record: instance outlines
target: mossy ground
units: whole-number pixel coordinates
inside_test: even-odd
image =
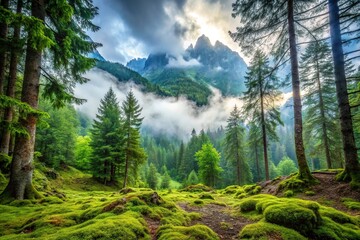
[[[289,194],[285,197],[278,197],[266,194],[258,194],[263,190],[259,185],[231,186],[221,190],[212,189],[202,185],[191,186],[181,190],[164,190],[155,192],[147,188],[131,188],[121,191],[115,186],[104,186],[93,180],[90,176],[72,168],[68,168],[58,173],[49,172],[45,169],[35,171],[34,185],[45,197],[38,200],[14,201],[6,205],[0,205],[0,239],[131,239],[233,239],[237,238],[246,239],[360,239],[360,217],[311,201],[298,199],[296,195]],[[342,203],[350,213],[359,213],[359,204],[357,198],[341,196]],[[319,190],[315,189],[311,194],[303,194],[310,199],[319,195]],[[331,206],[331,201],[325,198],[323,202],[328,201]]]

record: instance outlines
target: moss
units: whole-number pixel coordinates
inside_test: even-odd
[[[279,190],[291,190],[295,192],[301,192],[305,191],[308,187],[317,183],[317,181],[315,178],[311,177],[310,179],[306,179],[301,176],[298,174],[294,174],[289,178],[283,181],[279,184]]]
[[[239,206],[240,206],[241,213],[242,212],[247,212],[252,211],[256,209],[256,205],[258,201],[254,199],[246,199],[246,200],[241,202]]]
[[[193,202],[195,205],[200,205],[204,204],[204,201],[198,199]]]
[[[313,234],[312,238],[315,239],[340,240],[345,239],[352,240],[356,240],[360,239],[360,232],[359,228],[353,225],[351,226],[347,226],[344,224],[338,224],[329,218],[324,216],[322,225],[317,228],[313,230]]]
[[[328,207],[321,207],[320,212],[321,215],[329,218],[335,222],[342,224],[349,223],[355,223],[357,222],[354,217],[348,215],[342,212],[332,208]]]
[[[260,193],[261,189],[261,186],[259,186],[255,184],[251,185],[245,185],[243,188],[245,193],[247,193],[249,195],[254,195]]]
[[[230,223],[224,222],[220,222],[220,228],[224,230],[227,230],[233,227],[234,226]]]
[[[354,210],[360,210],[360,202],[350,198],[343,198],[342,201],[345,206],[349,209]]]
[[[294,196],[294,192],[292,190],[288,190],[284,192],[284,196],[286,197],[290,197]]]
[[[299,233],[294,230],[273,224],[262,221],[259,222],[254,224],[252,224],[246,225],[242,230],[239,235],[240,240],[241,239],[267,239],[271,240],[272,239],[295,240],[304,240],[308,239],[306,238]]]
[[[9,205],[11,206],[18,207],[29,206],[33,205],[33,201],[31,200],[16,200],[12,201]]]
[[[129,212],[128,212],[121,215],[110,217],[103,219],[93,220],[90,224],[71,227],[67,229],[64,229],[56,233],[57,237],[54,239],[60,240],[64,239],[68,240],[75,239],[91,240],[96,239],[104,240],[111,239],[127,239],[131,240],[142,239],[142,240],[151,239],[148,233],[148,231],[145,225],[145,222],[141,221],[139,215]]]
[[[243,190],[243,188],[241,186],[237,185],[229,185],[231,186],[227,186],[223,191],[222,189],[221,193],[226,194],[235,194],[239,189]]]
[[[49,204],[62,204],[64,201],[61,199],[57,197],[51,196],[50,197],[46,197],[41,199],[39,202],[42,204],[46,203]]]
[[[207,193],[204,193],[200,195],[199,198],[202,199],[209,199],[214,200],[214,198],[211,194]]]
[[[213,189],[205,185],[201,184],[195,184],[197,185],[192,185],[188,186],[185,188],[179,191],[194,192],[208,192],[213,191]]]
[[[305,191],[305,195],[310,196],[314,196],[316,193],[314,191],[308,190],[309,191]]]
[[[216,233],[214,233],[211,229],[204,225],[200,225],[198,224],[191,226],[187,227],[183,226],[175,226],[169,225],[161,226],[158,230],[156,235],[158,240],[167,240],[171,239],[182,240],[219,240],[219,238]]]
[[[311,210],[291,203],[289,204],[278,204],[272,205],[266,208],[264,212],[265,220],[268,222],[283,226],[289,228],[296,230],[303,234],[307,233],[317,226],[320,220],[321,219],[317,219],[316,214]]]

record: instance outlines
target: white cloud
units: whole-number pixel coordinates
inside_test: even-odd
[[[221,126],[226,126],[226,120],[236,104],[239,108],[242,104],[238,98],[223,98],[218,90],[212,89],[214,94],[209,101],[209,105],[201,108],[196,107],[194,103],[182,97],[178,98],[162,98],[150,93],[144,94],[132,83],[121,84],[117,82],[116,78],[105,72],[97,69],[93,69],[84,76],[92,80],[87,83],[76,87],[75,92],[76,96],[88,99],[86,103],[77,107],[77,109],[87,114],[94,119],[101,99],[111,86],[114,90],[120,103],[124,100],[128,91],[132,88],[135,96],[143,108],[142,115],[144,118],[142,126],[151,129],[156,132],[166,133],[170,135],[176,135],[183,139],[188,139],[193,128],[198,132],[202,129],[216,129]]]
[[[177,58],[170,58],[167,67],[182,68],[198,66],[200,66],[202,65],[199,61],[195,59],[191,59],[188,61],[184,60],[182,56],[178,56]]]

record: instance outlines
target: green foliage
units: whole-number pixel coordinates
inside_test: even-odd
[[[76,140],[76,134],[79,124],[74,107],[69,105],[66,106],[60,109],[54,109],[49,101],[40,101],[40,109],[43,111],[48,113],[50,117],[47,121],[47,124],[39,124],[37,128],[36,137],[36,151],[40,152],[41,156],[37,158],[48,166],[58,168],[62,164],[75,165],[75,154],[74,147]]]
[[[247,212],[255,210],[256,208],[257,201],[253,199],[247,199],[249,200],[245,200],[241,202],[239,206],[240,206],[240,210],[243,212]]]
[[[140,117],[142,109],[139,105],[137,100],[131,90],[127,95],[126,100],[122,104],[121,110],[122,110],[124,117],[123,129],[124,137],[124,148],[125,170],[123,185],[125,188],[128,183],[134,184],[137,179],[139,166],[144,163],[147,158],[146,154],[140,143],[140,128],[143,118]]]
[[[162,178],[161,185],[161,189],[169,189],[170,187],[171,178],[167,171],[166,171],[163,176]]]
[[[120,131],[123,126],[119,107],[115,94],[111,87],[102,100],[101,99],[99,108],[91,130],[91,140],[90,145],[92,149],[91,164],[91,169],[93,176],[101,181],[105,184],[108,182],[114,182],[117,174],[121,168],[123,163],[123,139],[124,133]]]
[[[245,159],[244,139],[244,129],[241,124],[240,112],[236,105],[233,110],[230,114],[230,116],[227,121],[226,132],[224,143],[225,158],[227,162],[231,167],[235,173],[236,177],[236,184],[243,184],[251,182],[252,178],[249,166]]]
[[[279,163],[277,166],[277,170],[279,174],[279,175],[283,176],[287,176],[293,173],[296,173],[298,170],[294,162],[294,161],[287,157],[284,157]]]
[[[333,68],[331,50],[326,42],[312,42],[305,50],[301,57],[301,69],[300,73],[302,77],[302,88],[306,93],[304,96],[304,106],[306,106],[305,117],[305,130],[304,134],[309,150],[310,156],[318,158],[321,157],[325,159],[327,163],[327,168],[340,167],[343,158],[342,149],[342,144],[341,139],[337,136],[341,135],[340,130],[340,126],[338,114],[336,97],[334,93],[335,89]]]
[[[276,76],[276,72],[269,66],[268,59],[263,52],[257,50],[248,69],[247,75],[245,77],[245,85],[247,89],[242,98],[244,104],[242,108],[243,114],[254,126],[256,128],[262,129],[261,133],[249,135],[256,139],[249,139],[253,142],[257,140],[260,140],[258,135],[262,135],[262,148],[264,152],[265,173],[269,173],[268,166],[267,148],[268,144],[268,139],[272,139],[277,140],[278,138],[275,130],[278,125],[284,125],[280,118],[280,114],[279,107],[275,107],[279,97],[281,93],[278,89],[282,86],[280,81]],[[266,176],[267,179],[270,176]]]
[[[156,167],[151,162],[149,169],[147,177],[147,182],[150,188],[155,189],[156,189],[158,184],[157,171]]]
[[[76,138],[75,149],[75,166],[79,169],[81,170],[88,171],[91,169],[91,163],[92,149],[90,146],[91,138],[88,136],[79,136]]]
[[[214,187],[219,178],[220,174],[223,170],[222,169],[219,165],[220,157],[220,155],[211,143],[205,143],[202,147],[195,155],[197,162],[198,160],[199,168],[199,174],[201,181],[205,184],[209,186]]]

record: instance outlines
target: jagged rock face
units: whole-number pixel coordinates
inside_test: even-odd
[[[244,83],[244,76],[247,69],[246,64],[236,51],[232,51],[229,47],[218,41],[213,46],[209,39],[205,35],[201,35],[195,44],[195,46],[191,44],[185,51],[182,57],[185,62],[195,61],[195,62],[201,63],[195,66],[191,65],[187,66],[178,66],[169,63],[172,59],[177,60],[175,57],[165,53],[150,54],[146,61],[143,59],[133,59],[126,65],[130,68],[138,72],[150,80],[161,85],[163,83],[169,84],[171,81],[178,82],[178,78],[182,78],[186,77],[192,81],[208,84],[220,90],[225,95],[239,95],[245,90]]]

